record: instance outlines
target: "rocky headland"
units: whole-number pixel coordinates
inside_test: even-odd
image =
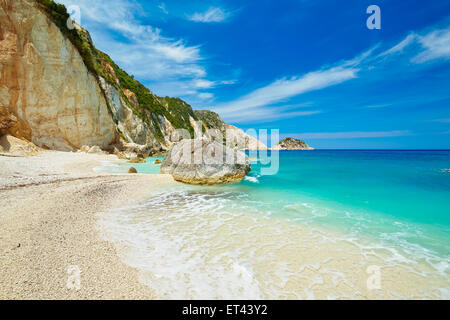
[[[315,150],[314,148],[310,147],[307,143],[302,140],[297,139],[288,137],[282,140],[271,148],[273,150]]]

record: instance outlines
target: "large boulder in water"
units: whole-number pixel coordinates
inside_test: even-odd
[[[229,148],[217,142],[202,137],[202,139],[185,139],[173,146],[169,151],[162,162],[160,172],[164,174],[171,174],[176,181],[191,184],[206,185],[227,184],[241,181],[251,169],[249,159],[243,152]]]

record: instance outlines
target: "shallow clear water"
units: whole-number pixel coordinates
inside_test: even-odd
[[[261,176],[261,162],[253,162],[251,174],[239,184],[213,187],[204,187],[176,184],[163,190],[153,190],[147,201],[137,206],[119,209],[112,213],[102,215],[101,222],[105,236],[119,247],[123,260],[140,270],[141,281],[150,285],[161,298],[325,298],[449,298],[450,224],[450,173],[443,170],[450,167],[450,151],[410,151],[374,150],[368,151],[318,150],[313,152],[295,151],[280,152],[280,168],[276,175]],[[376,288],[368,286],[373,268],[378,269],[381,280]],[[159,171],[151,159],[137,171],[151,173]]]
[[[145,163],[131,163],[127,161],[123,160],[111,161],[103,161],[103,165],[93,169],[98,172],[122,173],[127,173],[130,167],[136,168],[139,173],[159,174],[160,170],[160,165],[154,163],[156,159],[163,160],[163,157],[148,157]]]
[[[254,166],[254,171],[249,175],[258,177],[258,183],[252,185],[252,196],[261,200],[268,198],[268,202],[273,202],[273,198],[282,203],[295,204],[299,200],[324,209],[333,210],[333,214],[324,219],[319,219],[321,223],[329,223],[340,227],[346,231],[358,229],[378,237],[384,231],[393,233],[396,223],[409,223],[420,224],[420,230],[424,232],[428,231],[433,240],[428,242],[426,238],[411,239],[433,248],[444,254],[449,254],[450,236],[450,172],[443,171],[450,166],[450,151],[438,151],[346,150],[333,151],[319,150],[313,152],[289,151],[280,153],[280,168],[278,174],[271,176],[258,176],[259,166]],[[243,186],[251,185],[251,181],[243,181]],[[362,220],[366,223],[355,223]],[[399,227],[397,231],[401,231],[403,227]]]

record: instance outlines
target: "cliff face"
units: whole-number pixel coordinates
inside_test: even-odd
[[[119,89],[118,89],[100,77],[100,84],[104,91],[112,112],[112,118],[116,123],[118,132],[120,132],[121,138],[126,142],[132,142],[141,145],[145,145],[149,147],[149,149],[159,150],[162,146],[150,128],[148,124],[140,119],[138,115],[129,107],[127,103],[121,95]],[[129,92],[130,100],[134,102],[134,106],[137,108],[139,104],[134,98],[134,94]]]
[[[227,124],[223,122],[218,114],[214,112],[207,110],[196,110],[194,112],[198,119],[202,121],[203,125],[208,129],[218,130],[223,139],[226,139],[227,145],[232,148],[242,150],[266,150],[267,146],[255,138],[247,134],[240,129],[234,126]]]
[[[164,112],[158,112],[152,111],[144,104],[140,103],[135,93],[119,85],[120,81],[112,69],[110,76],[117,85],[113,85],[111,82],[100,76],[100,85],[104,92],[110,107],[112,114],[113,121],[116,123],[117,129],[122,140],[125,144],[130,143],[143,146],[149,152],[154,152],[167,150],[177,141],[175,133],[177,129],[184,129],[189,138],[193,137],[195,133],[202,135],[202,124],[195,116],[194,112],[190,106],[180,99],[168,98],[162,98],[152,94],[150,90],[146,89],[155,102]],[[179,102],[186,111],[184,112],[177,106],[172,105],[173,101]],[[174,115],[181,114],[182,120],[177,123]],[[172,123],[167,117],[171,117]]]
[[[31,141],[39,146],[52,149],[67,150],[77,149],[84,144],[97,145],[105,148],[117,139],[112,119],[108,111],[107,104],[94,76],[87,69],[79,53],[48,18],[40,12],[34,0],[1,0],[0,5],[0,120],[3,124],[1,130]]]
[[[302,140],[291,138],[285,138],[271,148],[273,150],[314,150],[314,148],[312,148]]]
[[[96,49],[88,32],[75,24],[75,30],[67,27],[68,15],[64,6],[55,4],[52,0],[0,0],[0,135],[8,133],[30,141],[41,147],[60,150],[78,150],[84,145],[92,146],[97,145],[104,149],[116,145],[137,150],[146,155],[155,152],[167,150],[173,145],[172,136],[176,129],[184,129],[191,139],[196,132],[200,136],[209,128],[229,129],[236,141],[234,147],[238,149],[251,148],[266,148],[259,141],[246,135],[242,130],[219,121],[218,125],[208,117],[199,118],[202,113],[194,112],[190,105],[178,98],[158,97],[114,63],[108,55]]]

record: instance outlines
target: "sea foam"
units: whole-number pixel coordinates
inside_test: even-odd
[[[140,281],[150,286],[160,299],[278,299],[377,298],[443,297],[448,286],[448,265],[430,252],[422,251],[404,242],[398,247],[390,246],[388,239],[378,241],[362,238],[356,228],[348,234],[315,225],[315,219],[322,219],[333,212],[320,214],[321,209],[309,203],[302,203],[283,206],[276,215],[272,207],[251,199],[248,193],[231,188],[197,188],[184,186],[152,195],[147,201],[139,205],[123,208],[100,216],[100,225],[104,237],[115,243],[124,261],[139,270]],[[366,286],[367,268],[373,264],[381,267],[384,286],[381,291],[369,291]],[[310,213],[306,218],[295,221],[299,216],[297,210]],[[409,288],[411,282],[415,282],[416,290]],[[397,234],[395,240],[403,239],[404,235]],[[353,215],[341,214],[347,219]],[[294,208],[293,215],[287,213]]]

